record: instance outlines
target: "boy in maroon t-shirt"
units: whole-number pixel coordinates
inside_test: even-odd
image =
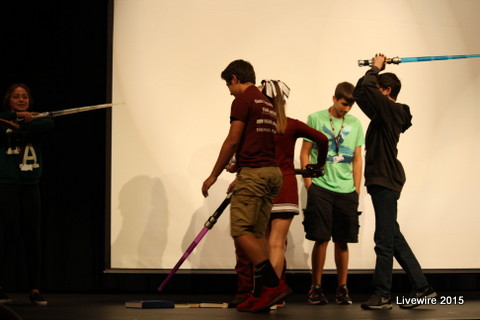
[[[237,310],[253,312],[268,311],[270,307],[289,295],[291,291],[283,280],[279,280],[269,260],[267,243],[265,239],[265,232],[269,219],[274,199],[282,184],[282,175],[275,157],[276,112],[274,107],[255,85],[255,73],[252,65],[244,60],[235,60],[228,65],[220,76],[225,80],[230,92],[235,98],[231,105],[230,124],[230,130],[223,144],[211,174],[204,182],[202,188],[203,195],[207,197],[209,188],[214,184],[235,153],[238,168],[236,181],[231,200],[231,234],[237,247],[242,250],[255,267],[255,280],[262,288],[259,294],[252,295],[244,302],[237,306]]]

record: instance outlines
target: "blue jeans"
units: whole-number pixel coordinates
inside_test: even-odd
[[[415,256],[401,232],[397,219],[397,201],[400,197],[400,193],[390,189],[376,185],[371,185],[366,187],[371,197],[375,213],[375,232],[374,236],[376,259],[375,271],[373,280],[374,294],[384,296],[390,296],[390,292],[392,284],[393,259],[394,257],[406,273],[413,288],[419,289],[429,285],[423,273],[420,265]]]

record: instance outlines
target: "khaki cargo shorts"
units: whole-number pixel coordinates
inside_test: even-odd
[[[263,238],[269,220],[274,198],[280,190],[282,183],[282,173],[278,167],[263,167],[257,168],[243,167],[238,174],[231,201],[230,213],[231,223],[231,235],[234,237],[251,234],[258,238]]]

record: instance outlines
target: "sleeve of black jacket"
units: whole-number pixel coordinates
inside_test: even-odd
[[[353,96],[360,108],[371,121],[368,127],[366,136],[365,185],[379,185],[400,192],[402,189],[406,179],[404,170],[400,162],[397,158],[397,145],[399,141],[401,133],[411,126],[411,121],[412,117],[408,106],[396,102],[383,95],[377,87],[377,82],[379,69],[373,66],[357,83]]]

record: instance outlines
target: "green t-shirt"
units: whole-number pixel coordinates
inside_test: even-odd
[[[329,138],[329,146],[324,176],[312,179],[313,183],[319,186],[332,191],[340,193],[350,193],[355,191],[353,176],[353,159],[355,148],[364,145],[365,141],[362,126],[359,120],[355,117],[349,114],[345,115],[344,119],[338,119],[332,116],[331,118],[333,123],[334,130],[333,132],[328,109],[310,114],[307,121],[309,126],[322,132]],[[318,151],[314,144],[310,156],[310,163],[317,163]],[[338,138],[341,130],[341,135],[338,141],[338,154],[337,151],[337,144],[334,137]],[[310,139],[305,140],[312,142]]]

